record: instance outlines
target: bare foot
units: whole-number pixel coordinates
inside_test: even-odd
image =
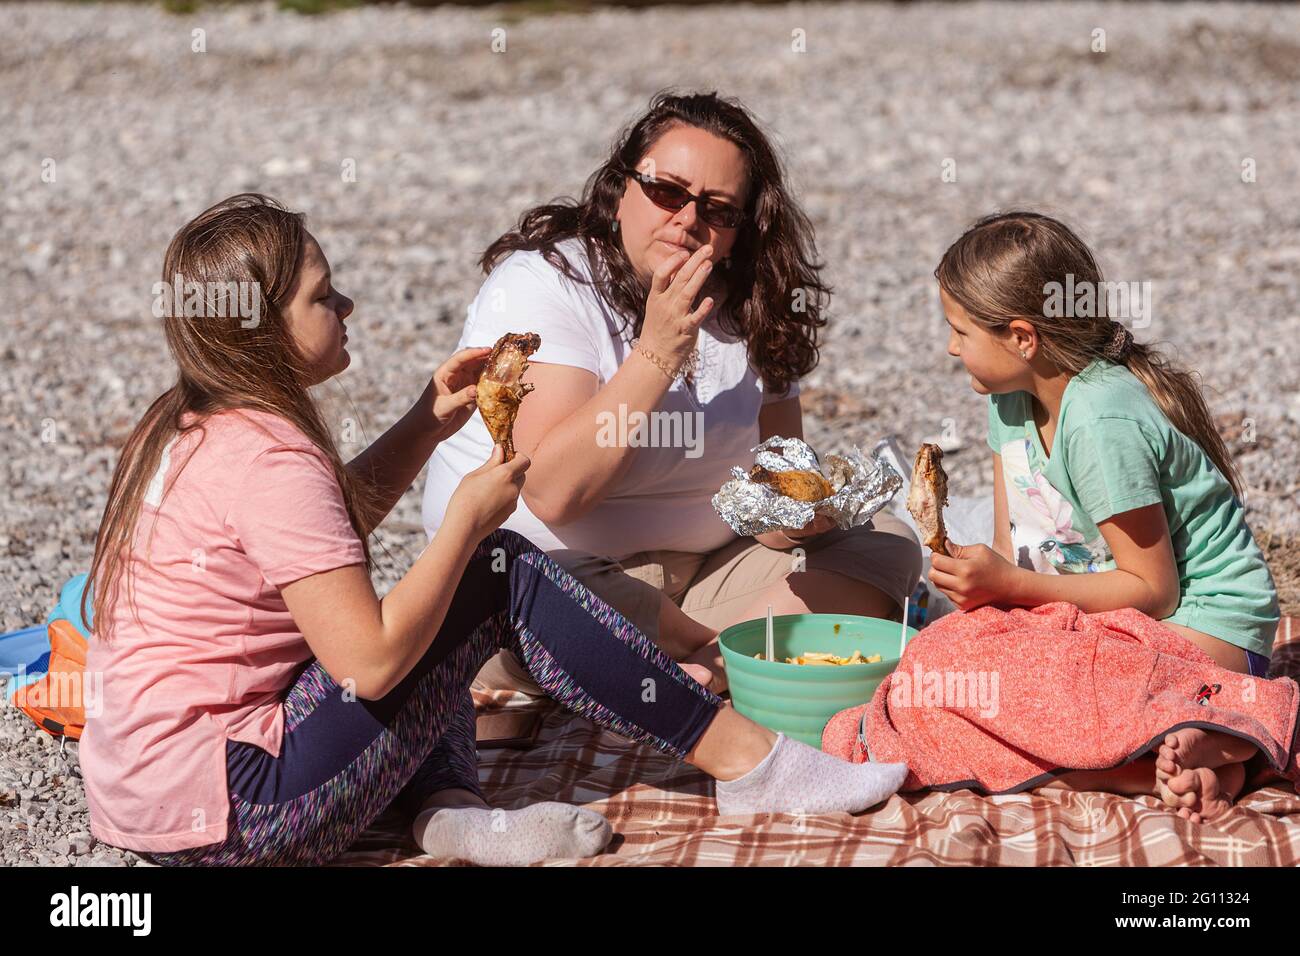
[[[1170,781],[1189,770],[1196,769],[1214,770],[1229,765],[1243,762],[1253,756],[1257,748],[1250,742],[1226,733],[1198,728],[1183,728],[1166,736],[1156,754],[1156,794],[1169,806],[1177,808],[1186,805],[1170,787]]]
[[[1212,821],[1222,817],[1228,813],[1244,785],[1245,775],[1245,764],[1239,762],[1225,765],[1215,769],[1200,767],[1186,770],[1170,779],[1167,785],[1169,791],[1179,802],[1177,811],[1179,816],[1194,823]]]
[[[1152,792],[1154,776],[1154,761],[1145,756],[1127,764],[1101,771],[1083,770],[1068,772],[1043,785],[1042,789],[1059,788],[1085,792],[1106,792],[1131,796],[1146,795]]]

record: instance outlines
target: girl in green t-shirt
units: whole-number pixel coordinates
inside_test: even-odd
[[[1014,212],[983,218],[948,248],[935,272],[950,332],[948,353],[962,360],[976,393],[989,396],[989,444],[993,452],[995,523],[994,546],[949,544],[949,553],[932,557],[931,581],[964,610],[987,604],[1032,607],[1063,600],[1088,613],[1133,607],[1164,623],[1226,668],[1264,677],[1279,617],[1276,592],[1267,565],[1245,522],[1241,480],[1191,372],[1176,367],[1113,319],[1113,303],[1145,304],[1124,296],[1131,284],[1105,284],[1091,251],[1066,225],[1038,213]],[[1158,790],[1169,804],[1209,812],[1235,797],[1252,744],[1190,728],[1168,736],[1157,763]],[[1080,788],[1151,792],[1150,762],[1134,765],[1125,784],[1110,770],[1101,786],[1093,773]]]

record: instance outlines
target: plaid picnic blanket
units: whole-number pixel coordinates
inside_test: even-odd
[[[709,778],[689,766],[556,710],[547,716],[537,746],[527,751],[495,750],[480,753],[480,778],[490,804],[512,809],[545,799],[581,804],[604,814],[614,826],[615,838],[605,853],[589,860],[552,860],[543,865],[830,866],[859,865],[1242,865],[1293,866],[1300,864],[1300,797],[1290,785],[1272,785],[1246,794],[1231,815],[1216,824],[1191,824],[1165,809],[1155,798],[1050,790],[986,798],[970,792],[897,794],[868,814],[718,816]],[[391,811],[382,816],[336,863],[340,865],[454,865],[459,861],[435,859],[421,854],[407,833],[408,821]],[[1274,654],[1271,675],[1300,676],[1300,629],[1284,625]],[[483,707],[501,703],[482,699]]]

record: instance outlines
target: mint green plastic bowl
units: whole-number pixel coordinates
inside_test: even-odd
[[[754,658],[765,651],[765,620],[759,619],[732,625],[718,636],[735,710],[764,726],[820,749],[824,727],[835,713],[868,702],[883,679],[897,667],[901,623],[854,615],[804,614],[776,616],[773,622],[776,662]],[[867,656],[881,654],[880,663],[839,666],[809,666],[784,663],[784,657],[795,657],[807,651],[851,656],[855,648]],[[909,641],[917,631],[907,628]]]

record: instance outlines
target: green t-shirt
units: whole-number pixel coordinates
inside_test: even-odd
[[[1280,613],[1274,582],[1229,484],[1198,444],[1172,426],[1141,381],[1124,366],[1097,359],[1067,383],[1050,457],[1045,454],[1033,417],[1032,396],[1023,391],[990,396],[988,445],[1001,456],[1012,534],[1012,549],[1020,566],[1047,573],[1072,573],[1114,570],[1115,561],[1096,525],[1114,515],[1157,503],[1164,506],[1180,581],[1180,604],[1169,620],[1269,657]]]

